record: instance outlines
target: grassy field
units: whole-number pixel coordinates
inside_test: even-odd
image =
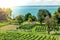
[[[60,40],[60,34],[52,34],[48,35],[47,33],[39,32],[33,32],[35,31],[31,32],[22,32],[18,30],[13,31],[9,30],[11,31],[8,30],[6,31],[0,31],[0,40]],[[7,29],[13,28],[11,27]],[[33,31],[35,28],[34,26]],[[4,29],[5,29],[5,28],[4,27]]]
[[[0,27],[1,27],[5,26],[9,24],[8,22],[3,22],[1,23],[0,21]]]
[[[9,32],[0,32],[0,40],[58,40],[58,38],[56,36],[52,35],[43,34],[31,32],[22,32],[13,31]]]
[[[17,26],[15,25],[8,25],[8,23],[0,23],[0,27],[2,27],[0,29],[2,29],[2,31],[0,31],[0,40],[60,40],[60,34],[51,34],[49,35],[45,32],[47,31],[46,26],[35,25],[31,25],[27,23],[26,25],[25,23],[22,25],[18,27],[20,27],[17,31]],[[60,26],[59,25],[59,27],[60,27]],[[6,30],[6,31],[5,32],[5,30]],[[13,31],[14,30],[16,31]],[[26,32],[26,30],[27,30],[27,31]]]

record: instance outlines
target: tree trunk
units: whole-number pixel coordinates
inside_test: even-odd
[[[50,34],[50,27],[48,25],[48,34]]]
[[[50,30],[48,30],[48,34],[50,34]]]
[[[41,24],[42,27],[42,21],[40,22]]]

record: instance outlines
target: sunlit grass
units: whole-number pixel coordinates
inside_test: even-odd
[[[1,27],[5,26],[9,24],[8,22],[0,22],[0,27]]]

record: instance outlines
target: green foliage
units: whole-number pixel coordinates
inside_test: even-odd
[[[25,16],[25,21],[29,20],[27,19],[30,18],[32,17],[31,13],[27,13]]]
[[[58,22],[59,25],[60,23],[60,10],[59,12],[60,9],[58,7],[58,11],[55,11],[53,16],[55,20],[56,19]]]
[[[25,32],[30,31],[29,32],[31,31],[36,32],[45,32],[46,34],[46,31],[50,31],[48,30],[53,31],[59,31],[60,29],[60,27],[56,25],[53,25],[56,23],[53,23],[49,24],[49,28],[47,24],[49,23],[45,24],[42,25],[42,26],[39,24],[23,24],[16,28],[19,29],[21,32],[23,30]],[[26,30],[27,30],[28,31],[26,31]]]
[[[50,34],[50,31],[54,30],[52,31],[57,30],[58,26],[57,28],[57,21],[52,18],[49,18],[48,15],[45,19],[45,22],[47,26],[48,34]]]
[[[37,20],[35,16],[32,16],[32,21],[36,21]]]
[[[38,20],[42,23],[46,16],[52,17],[51,16],[51,15],[49,11],[45,9],[40,9],[38,12]]]
[[[22,28],[23,29],[25,30],[23,31],[28,30],[26,31],[30,30],[28,31],[39,32],[46,32],[47,30],[47,26],[43,25],[42,27],[40,24],[33,24],[35,25],[31,24],[24,24],[26,25],[21,25],[17,28],[20,29],[20,32]]]
[[[25,21],[32,19],[30,20],[35,21],[36,21],[36,17],[31,15],[31,13],[27,13],[25,16]]]
[[[60,14],[60,6],[57,10]]]
[[[21,24],[24,20],[24,16],[22,15],[18,15],[15,19],[18,24]]]
[[[11,25],[12,23],[13,22],[11,17],[7,17],[7,23],[8,21]]]
[[[36,26],[35,29],[36,32],[46,32],[47,31],[47,27],[45,26]]]
[[[57,37],[56,37],[52,35],[44,35],[32,33],[27,32],[23,33],[25,32],[7,32],[3,33],[4,32],[0,33],[0,40],[57,40]]]
[[[36,25],[30,24],[26,24],[25,25],[21,25],[20,24],[19,29],[31,29]]]
[[[0,22],[0,27],[1,27],[5,26],[9,24],[8,22],[2,22],[1,24]]]

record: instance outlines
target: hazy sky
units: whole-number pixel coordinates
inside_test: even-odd
[[[0,0],[0,7],[11,7],[11,8],[15,6],[20,6],[33,5],[60,5],[60,0]]]

